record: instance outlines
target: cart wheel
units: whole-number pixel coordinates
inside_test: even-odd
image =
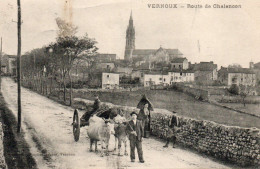
[[[79,140],[80,132],[80,122],[79,118],[78,111],[79,110],[75,109],[73,117],[73,130],[74,140],[77,142]]]

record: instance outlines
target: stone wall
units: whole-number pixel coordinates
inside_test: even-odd
[[[256,128],[246,128],[231,126],[227,126],[204,120],[198,120],[180,116],[179,117],[180,130],[177,134],[177,138],[178,144],[194,149],[199,152],[208,154],[218,159],[220,159],[241,165],[241,166],[260,165],[260,130]],[[164,139],[167,137],[167,127],[174,113],[163,109],[155,109],[151,114],[151,134],[157,137]],[[125,117],[129,119],[131,111],[137,111],[138,113],[139,109],[133,107],[121,106],[114,105],[110,103],[102,103],[101,107],[105,109],[114,108],[118,109]],[[79,102],[83,103],[87,106],[92,105],[94,101],[90,101],[82,99],[75,99],[75,102]]]
[[[184,117],[179,117],[180,130],[177,134],[178,143],[186,147],[189,147],[203,153],[205,153],[217,158],[220,159],[238,164],[242,166],[260,165],[260,130],[255,128],[244,128],[231,126],[227,126],[204,120],[202,121],[197,120]],[[167,128],[165,128],[171,119],[171,115],[166,115],[158,113],[153,112],[151,116],[152,120],[151,125],[152,134],[158,137],[162,138],[166,138],[167,134]]]
[[[0,121],[0,168],[7,168],[4,155],[4,151],[3,140],[3,133],[2,124]]]
[[[172,89],[182,92],[183,92],[189,95],[201,100],[208,101],[208,95],[209,95],[208,91],[200,89],[194,88],[188,86],[184,86],[184,84],[180,83],[181,84],[176,83],[174,85],[173,83]]]

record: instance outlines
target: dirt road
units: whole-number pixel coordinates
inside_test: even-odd
[[[73,111],[70,107],[63,106],[49,99],[22,87],[22,127],[26,134],[26,139],[31,147],[30,151],[31,151],[36,161],[39,168],[111,168],[228,168],[228,167],[213,160],[179,148],[169,148],[167,149],[163,148],[164,143],[152,138],[144,139],[143,143],[143,147],[145,163],[143,164],[138,162],[132,163],[129,156],[118,157],[111,152],[110,156],[102,157],[97,153],[89,152],[89,140],[87,137],[87,128],[81,128],[81,134],[79,142],[74,141],[71,127]],[[17,114],[17,86],[10,78],[4,78],[2,84],[3,95],[9,107],[16,116]],[[111,150],[114,148],[114,140],[112,137],[110,145]],[[129,153],[129,145],[127,149]]]

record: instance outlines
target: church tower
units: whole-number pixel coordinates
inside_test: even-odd
[[[131,12],[130,18],[129,20],[129,24],[126,31],[126,41],[125,52],[124,59],[130,61],[132,60],[132,55],[133,51],[135,48],[135,29],[133,24],[132,11]]]

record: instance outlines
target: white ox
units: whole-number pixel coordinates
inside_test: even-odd
[[[97,141],[101,141],[101,147],[102,145],[101,152],[101,156],[105,155],[104,154],[104,148],[106,152],[106,155],[109,155],[108,151],[108,147],[111,134],[113,134],[115,133],[114,128],[114,124],[112,124],[106,120],[101,118],[94,115],[94,116],[89,119],[89,125],[87,133],[90,139],[90,151],[93,151],[92,146],[93,143],[95,143],[95,151],[97,151]]]
[[[115,146],[114,150],[116,151],[117,145],[117,139],[118,141],[118,156],[121,156],[121,148],[123,142],[125,146],[125,150],[124,155],[128,155],[127,150],[127,140],[128,136],[127,138],[126,127],[127,123],[126,122],[126,118],[121,116],[119,114],[115,117],[114,117],[113,121],[115,122]]]

